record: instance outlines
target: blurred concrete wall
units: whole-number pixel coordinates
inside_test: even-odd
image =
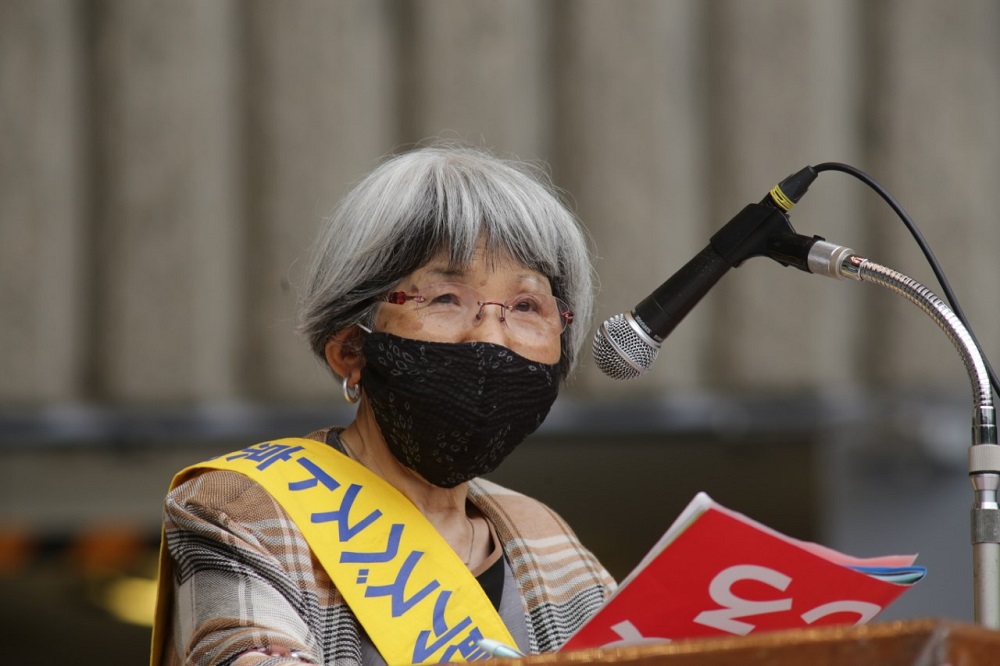
[[[807,164],[839,160],[862,168],[886,186],[913,215],[939,257],[990,356],[1000,356],[1000,262],[996,261],[1000,150],[1000,4],[990,0],[945,0],[566,1],[369,0],[326,2],[93,0],[5,0],[0,15],[0,407],[86,402],[129,405],[326,400],[336,391],[293,331],[298,263],[324,216],[356,179],[387,154],[432,137],[458,139],[547,164],[594,239],[600,280],[599,319],[628,309],[702,247],[717,228],[786,175]],[[965,390],[965,372],[945,337],[911,305],[874,287],[824,280],[758,258],[730,273],[669,340],[652,375],[612,390],[626,396],[698,391]],[[825,236],[936,287],[932,275],[901,224],[865,187],[842,174],[823,174],[792,216],[798,232]],[[570,394],[586,399],[611,389],[586,356]]]
[[[1000,151],[1000,4],[994,0],[296,0],[0,0],[0,536],[36,531],[55,551],[94,521],[136,525],[155,542],[160,499],[172,472],[206,454],[351,418],[337,388],[294,333],[296,291],[303,257],[323,218],[355,181],[389,154],[433,138],[459,140],[546,165],[593,238],[600,286],[597,321],[629,309],[697,252],[738,210],[805,165],[838,160],[859,167],[887,187],[916,220],[944,267],[988,356],[1000,359],[998,230]],[[968,443],[968,380],[947,338],[915,307],[874,286],[833,282],[756,258],[730,272],[669,338],[652,373],[623,385],[600,376],[585,351],[579,373],[539,434],[498,474],[561,510],[617,575],[622,576],[697,489],[776,528],[863,556],[917,550],[933,574],[889,613],[969,618],[971,597],[964,448]],[[823,173],[791,216],[799,233],[821,235],[940,290],[911,237],[878,197],[842,173]],[[0,615],[28,647],[48,639],[31,633],[64,621],[36,622],[21,599],[75,616],[76,583],[63,581],[48,597],[35,582],[0,606]],[[65,646],[118,644],[98,631],[82,628]],[[4,591],[20,579],[0,576]],[[596,496],[605,483],[620,490]]]

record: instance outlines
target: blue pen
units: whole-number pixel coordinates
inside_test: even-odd
[[[483,638],[478,643],[479,647],[495,657],[508,658],[516,658],[526,656],[516,649],[493,639]]]

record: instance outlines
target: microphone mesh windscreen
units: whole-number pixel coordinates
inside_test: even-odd
[[[593,353],[597,365],[604,374],[613,379],[626,380],[633,379],[650,370],[659,350],[659,346],[651,344],[638,334],[623,313],[606,320],[596,332],[593,344]]]

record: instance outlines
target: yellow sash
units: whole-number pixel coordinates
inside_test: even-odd
[[[259,444],[182,470],[173,479],[171,490],[199,469],[233,470],[256,480],[281,504],[305,537],[312,550],[389,666],[408,664],[469,661],[490,658],[477,644],[484,637],[510,645],[516,644],[477,580],[421,512],[395,488],[361,465],[327,445],[310,439],[288,438]],[[153,643],[154,665],[162,647],[162,623],[166,621],[164,567],[165,554],[161,545],[161,569],[159,597]]]

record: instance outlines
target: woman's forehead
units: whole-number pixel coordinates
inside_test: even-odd
[[[443,281],[461,281],[495,279],[505,282],[530,283],[537,283],[548,286],[549,280],[543,274],[506,255],[489,256],[480,248],[468,262],[455,262],[447,251],[441,251],[433,257],[423,266],[414,271],[412,277],[417,278],[422,277],[437,278]]]

